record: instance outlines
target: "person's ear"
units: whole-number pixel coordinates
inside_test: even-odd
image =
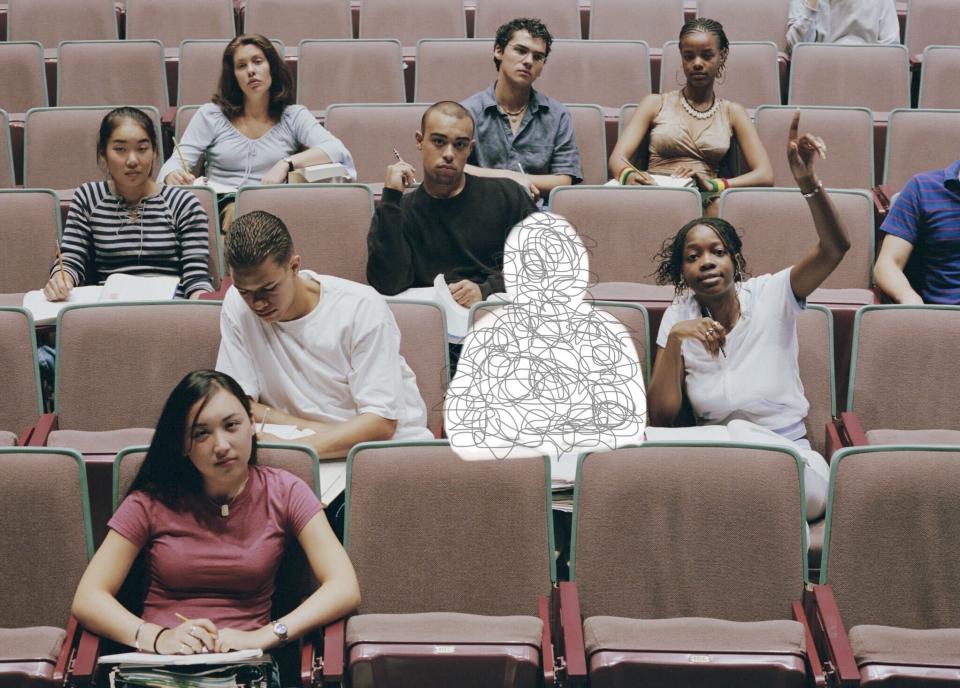
[[[422,143],[424,139],[424,134],[419,130],[415,132],[415,139],[417,143],[417,148],[422,151]]]
[[[295,276],[298,274],[301,267],[302,262],[300,254],[294,254],[290,260],[289,267]]]

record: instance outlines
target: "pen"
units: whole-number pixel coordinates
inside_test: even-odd
[[[707,317],[714,319],[708,307],[703,305],[701,308],[701,315]],[[722,355],[726,357],[725,349],[722,343],[719,344],[719,349]]]
[[[394,146],[393,151],[395,156],[398,162],[405,162],[401,156],[396,148]],[[415,185],[419,184],[419,183],[414,175],[413,180],[413,184]]]

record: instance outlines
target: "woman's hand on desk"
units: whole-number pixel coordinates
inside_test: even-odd
[[[289,170],[289,164],[283,160],[279,160],[261,179],[261,185],[269,185],[286,183]]]
[[[655,181],[648,173],[641,171],[634,171],[627,177],[624,185],[656,185]]]
[[[197,618],[184,621],[176,627],[163,629],[155,644],[158,654],[196,654],[206,652],[215,652],[218,644],[218,629],[209,619]]]
[[[68,273],[58,270],[43,288],[43,293],[48,301],[62,301],[68,298],[71,290],[75,286],[72,278]]]

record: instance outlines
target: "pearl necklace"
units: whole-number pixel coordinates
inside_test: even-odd
[[[706,120],[712,118],[716,113],[719,107],[719,102],[715,94],[711,106],[705,111],[699,111],[692,106],[686,98],[683,90],[680,90],[681,104],[684,110],[692,117],[699,120]]]

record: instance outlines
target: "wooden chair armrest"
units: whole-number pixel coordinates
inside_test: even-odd
[[[34,427],[32,433],[30,434],[28,446],[45,446],[48,440],[49,434],[58,427],[57,415],[53,413],[48,413],[41,416]]]
[[[322,677],[321,664],[318,660],[322,655],[323,629],[317,629],[302,638],[300,650],[300,676],[302,688],[316,688],[322,684]]]
[[[35,424],[23,429],[18,436],[17,441],[18,445],[22,447],[29,446],[30,439],[33,433],[35,428]]]
[[[223,301],[226,292],[232,284],[232,280],[229,276],[225,276],[221,279],[221,283],[219,288],[212,292],[205,292],[199,295],[199,300],[208,300]]]
[[[338,685],[343,681],[345,665],[345,618],[341,618],[324,627],[323,632],[323,653],[321,663],[323,685]]]
[[[890,202],[889,197],[881,184],[872,189],[872,198],[876,215],[883,218],[889,210],[890,206]]]
[[[161,113],[161,126],[170,128],[172,132],[175,126],[178,109],[176,106],[170,106]]]
[[[556,677],[556,670],[550,609],[550,603],[547,595],[538,596],[538,613],[543,625],[541,641],[542,668],[543,686],[551,686],[555,685]]]
[[[566,677],[565,685],[585,685],[587,678],[587,670],[584,645],[582,619],[576,582],[560,582],[558,586],[560,623],[561,629],[563,661]]]
[[[862,425],[859,418],[855,412],[842,412],[840,415],[840,420],[842,427],[842,432],[847,446],[865,446],[869,444]]]
[[[825,460],[830,463],[833,454],[844,446],[840,435],[840,431],[837,419],[832,419],[825,424]]]
[[[820,656],[817,650],[816,644],[802,605],[800,601],[793,601],[791,605],[792,618],[802,624],[804,628],[805,643],[807,648],[807,660],[810,670],[810,675],[813,680],[813,685],[819,688],[824,688],[827,684],[827,679]]]
[[[805,589],[803,595],[803,609],[818,652],[828,665],[836,680],[833,684],[842,688],[851,688],[860,684],[860,676],[853,652],[831,589],[829,585],[810,584]]]
[[[93,682],[97,668],[97,660],[99,656],[101,637],[81,627],[71,615],[71,623],[76,624],[72,638],[70,624],[68,624],[68,636],[64,644],[66,651],[66,658],[62,650],[55,669],[54,677],[58,684],[62,675],[64,685],[75,686],[89,686]],[[61,662],[66,659],[60,675]]]

